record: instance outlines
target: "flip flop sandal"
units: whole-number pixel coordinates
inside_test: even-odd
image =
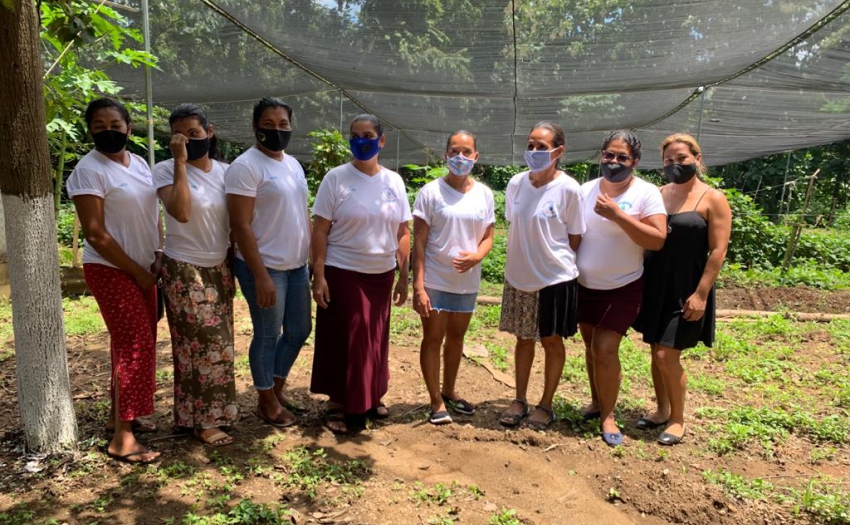
[[[296,423],[296,419],[280,422],[282,421],[275,420],[265,415],[259,407],[258,407],[256,412],[258,417],[270,425],[277,428],[283,428],[291,426]]]
[[[324,426],[334,434],[339,435],[346,435],[349,431],[347,427],[345,414],[341,408],[333,408],[325,411],[324,416]],[[329,423],[341,423],[346,426],[345,430],[333,427]]]
[[[522,413],[514,413],[507,411],[503,412],[499,419],[499,423],[507,427],[517,427],[530,413],[529,407],[527,402],[519,399],[514,399],[511,404],[517,403],[523,407]]]
[[[667,425],[668,421],[658,422],[653,421],[647,418],[642,417],[637,421],[635,426],[639,429],[644,430],[649,430],[657,428],[663,426]]]
[[[228,434],[220,430],[212,435],[205,438],[201,436],[201,433],[196,429],[194,432],[194,436],[198,441],[207,446],[214,447],[220,447],[232,444],[234,442],[234,438]]]
[[[390,414],[385,404],[380,402],[376,407],[374,407],[367,412],[367,416],[372,419],[382,420],[390,417]],[[382,408],[386,411],[382,413],[380,410]]]
[[[119,462],[135,465],[137,464],[144,465],[151,464],[160,460],[160,456],[158,456],[149,460],[145,460],[131,461],[129,458],[136,456],[140,457],[151,452],[149,449],[143,448],[143,449],[122,455],[112,453],[107,448],[106,453],[110,458]]]
[[[545,421],[537,421],[529,419],[528,418],[527,422],[529,426],[536,430],[545,430],[550,424],[554,422],[556,418],[554,412],[551,410],[537,404],[536,408],[544,412],[549,418]]]
[[[602,432],[601,436],[603,440],[608,446],[615,447],[621,445],[623,441],[623,436],[621,432],[612,433],[608,433]]]
[[[476,407],[467,401],[461,398],[453,399],[441,394],[441,397],[448,409],[463,415],[474,415]]]
[[[440,411],[436,412],[432,411],[430,414],[429,421],[432,425],[442,425],[451,424],[453,421],[448,411]]]

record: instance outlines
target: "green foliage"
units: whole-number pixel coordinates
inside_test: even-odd
[[[65,329],[67,335],[91,335],[102,331],[106,328],[96,302],[93,297],[84,297],[79,299],[73,299],[67,298],[63,299],[63,305]]]
[[[500,511],[490,517],[487,525],[522,525],[522,521],[517,516],[517,511],[514,509],[509,509],[502,507]]]
[[[840,491],[835,480],[829,481],[811,480],[803,491],[792,491],[798,510],[812,518],[814,522],[825,525],[845,525],[850,523],[850,494]]]
[[[710,470],[703,472],[704,479],[710,483],[718,485],[726,492],[742,500],[764,500],[768,491],[772,490],[773,486],[769,483],[760,478],[748,479],[740,475],[734,474],[722,468],[715,472]]]
[[[727,258],[730,263],[738,263],[745,267],[765,267],[769,268],[779,264],[783,256],[787,239],[781,235],[779,229],[767,219],[749,196],[744,195],[735,189],[724,190],[732,211],[732,232],[729,244]]]
[[[481,263],[482,271],[482,278],[487,281],[495,283],[502,283],[504,280],[504,270],[506,259],[507,235],[506,231],[496,233],[492,250],[488,254]]]
[[[350,460],[343,462],[331,460],[323,449],[310,450],[304,447],[296,447],[286,453],[283,457],[286,463],[285,471],[286,477],[281,481],[285,486],[305,491],[311,499],[316,497],[319,487],[324,483],[346,485],[356,485],[369,471],[368,467],[362,462],[358,460]]]
[[[56,219],[58,242],[65,247],[72,247],[73,239],[73,234],[74,218],[75,214],[73,204],[69,203],[60,206]],[[81,248],[83,244],[82,230],[78,232],[78,244]]]
[[[524,170],[519,166],[476,166],[476,169],[481,169],[480,179],[495,192],[504,192],[511,178],[516,174]]]
[[[344,139],[338,130],[326,129],[320,129],[307,133],[311,140],[312,156],[307,172],[307,177],[311,195],[314,196],[321,181],[328,171],[349,161],[351,157],[348,141]]]
[[[282,525],[291,523],[290,512],[282,508],[275,509],[265,504],[258,504],[247,499],[243,499],[227,513],[220,513],[210,516],[199,516],[193,513],[186,514],[180,523],[184,525]]]

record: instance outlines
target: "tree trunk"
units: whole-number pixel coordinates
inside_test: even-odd
[[[38,32],[39,24],[32,0],[14,0],[9,8],[0,3],[0,72],[4,87],[0,102],[0,191],[5,213],[15,345],[17,390],[20,414],[27,447],[32,452],[53,453],[76,445],[77,427],[71,395],[63,326],[55,220],[53,209],[51,170],[46,132]]]

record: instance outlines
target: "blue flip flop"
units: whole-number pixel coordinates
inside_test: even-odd
[[[623,441],[623,436],[621,432],[612,433],[608,433],[602,432],[601,436],[604,442],[609,446],[613,447],[621,445]]]

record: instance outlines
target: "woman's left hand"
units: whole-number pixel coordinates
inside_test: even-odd
[[[599,215],[609,220],[614,220],[621,210],[618,204],[616,203],[604,193],[600,193],[597,198],[594,208],[594,211]]]
[[[705,315],[706,297],[701,296],[698,292],[694,292],[685,302],[682,309],[683,315],[683,319],[687,321],[699,321]]]
[[[394,288],[393,295],[393,302],[395,306],[402,306],[406,301],[408,294],[408,278],[405,274],[405,276],[400,276]]]
[[[157,251],[155,256],[155,260],[150,268],[150,272],[158,279],[159,279],[161,271],[163,264],[163,251]]]
[[[477,265],[482,261],[476,255],[478,254],[461,251],[459,253],[459,257],[453,258],[453,267],[460,273],[465,273]]]

